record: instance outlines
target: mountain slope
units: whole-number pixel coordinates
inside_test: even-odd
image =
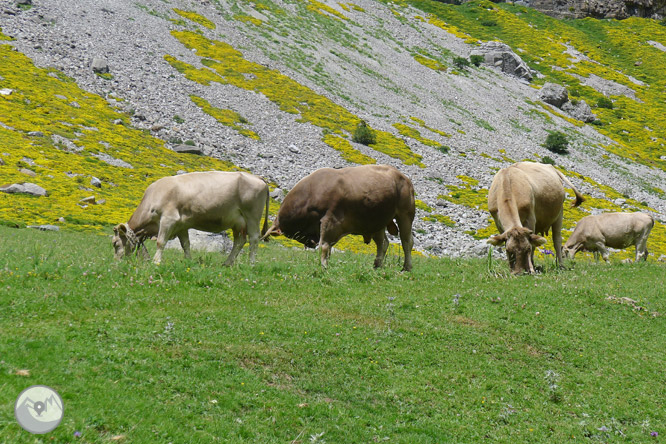
[[[126,119],[149,141],[125,139],[133,146],[160,145],[159,137],[170,146],[190,140],[209,155],[267,177],[286,191],[314,168],[372,162],[394,164],[413,179],[420,203],[415,230],[417,247],[436,254],[485,253],[481,239],[494,231],[485,208],[485,193],[495,172],[514,161],[551,156],[589,199],[581,210],[567,211],[567,228],[585,214],[606,209],[651,210],[661,219],[666,211],[664,160],[664,81],[660,69],[666,65],[666,29],[651,20],[559,22],[527,8],[476,1],[458,7],[423,1],[386,2],[369,0],[350,3],[307,1],[145,1],[123,6],[111,1],[34,1],[34,7],[22,11],[8,5],[0,27],[15,39],[10,43],[40,66],[53,67],[130,115]],[[113,200],[120,190],[105,190],[108,203],[93,220],[114,223],[127,219],[151,178],[174,173],[175,165],[162,171],[158,164],[187,163],[179,169],[219,168],[207,158],[173,154],[160,149],[144,166],[156,168],[140,181],[128,180],[120,199]],[[532,86],[489,68],[456,68],[455,57],[467,57],[478,41],[498,38],[509,44],[538,74]],[[592,106],[602,125],[585,125],[538,101],[538,89],[547,79],[565,85]],[[569,155],[554,155],[542,147],[548,132],[563,131],[572,141]],[[378,144],[369,147],[351,142],[351,131],[362,118],[379,133]],[[16,125],[10,111],[0,116],[13,139],[26,140],[27,129]],[[658,254],[666,253],[666,234],[658,223],[649,248]],[[99,77],[89,68],[94,57],[106,58],[110,74]],[[595,106],[605,91],[614,100],[613,110]],[[17,159],[11,157],[1,172],[17,176]],[[40,212],[45,198],[20,204]],[[109,177],[124,176],[120,168],[103,165]],[[43,150],[53,149],[53,137],[44,137]],[[0,88],[11,87],[4,73]],[[2,196],[10,207],[16,196]],[[115,148],[117,143],[101,136],[102,141]],[[44,183],[43,173],[30,181]],[[19,220],[35,222],[35,214]]]

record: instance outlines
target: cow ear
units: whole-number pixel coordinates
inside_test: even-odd
[[[536,247],[539,246],[543,245],[548,241],[543,237],[539,236],[535,234],[531,234],[529,237],[529,240],[532,246]]]
[[[492,245],[497,246],[503,245],[506,241],[507,240],[507,236],[504,232],[503,234],[490,237],[486,242]]]

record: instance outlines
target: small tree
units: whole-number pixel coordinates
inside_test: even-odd
[[[455,67],[461,70],[465,70],[466,68],[470,66],[470,61],[463,57],[459,57],[457,56],[453,58],[453,63]]]
[[[364,120],[361,120],[358,124],[352,135],[352,141],[366,145],[370,145],[376,143],[376,137],[373,131],[369,128]]]
[[[547,156],[543,156],[541,159],[541,163],[546,164],[555,165],[555,162],[551,157]]]
[[[482,55],[477,55],[471,55],[470,58],[470,63],[477,67],[481,65],[481,64],[484,60],[484,56]]]
[[[606,97],[602,97],[597,101],[597,105],[600,109],[601,108],[613,109],[613,104],[612,100]]]
[[[557,131],[548,135],[545,142],[544,147],[550,151],[557,154],[568,154],[568,149],[567,149],[569,141],[565,134],[561,132]]]

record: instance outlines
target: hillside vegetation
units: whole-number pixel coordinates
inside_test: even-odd
[[[222,267],[223,255],[197,252],[191,261],[182,260],[182,252],[169,250],[159,268],[147,262],[113,261],[106,238],[86,233],[46,233],[0,227],[0,396],[0,435],[5,442],[164,442],[185,443],[230,442],[385,442],[404,443],[477,442],[653,442],[666,431],[663,342],[666,338],[663,266],[656,264],[597,266],[578,262],[570,270],[556,271],[551,260],[544,275],[510,278],[504,261],[432,259],[416,257],[413,273],[399,273],[400,259],[393,256],[383,270],[371,270],[372,256],[336,252],[327,271],[320,269],[316,253],[269,247],[260,248],[257,266],[250,267],[245,253],[235,267]],[[54,387],[64,399],[65,416],[59,427],[42,439],[21,430],[12,413],[17,394],[33,383]]]
[[[393,163],[413,180],[420,203],[415,224],[416,247],[439,256],[469,254],[487,236],[497,231],[488,216],[484,195],[496,170],[519,160],[541,161],[548,155],[588,198],[580,209],[565,211],[565,227],[570,230],[582,216],[599,211],[649,211],[661,222],[666,211],[665,103],[666,28],[655,20],[634,18],[622,21],[589,19],[560,21],[524,7],[477,0],[457,6],[427,1],[298,2],[283,0],[188,2],[145,1],[108,8],[87,1],[78,8],[66,2],[43,2],[1,17],[0,90],[0,144],[2,184],[32,182],[48,190],[48,197],[0,194],[0,219],[11,225],[52,223],[67,228],[109,232],[109,226],[127,220],[150,181],[179,171],[245,169],[268,178],[274,187],[288,191],[303,175],[319,167],[375,163]],[[488,67],[459,64],[480,42],[495,40],[507,43],[537,74],[530,86]],[[546,81],[566,85],[573,101],[586,100],[599,120],[587,125],[538,100],[537,91]],[[543,145],[547,135],[559,131],[570,139],[569,154],[552,154]],[[658,257],[666,253],[666,227],[658,222],[647,247]],[[367,146],[353,141],[352,133],[362,119],[375,131],[376,143]],[[95,52],[108,54],[111,72],[95,74],[87,68]],[[168,149],[183,144],[202,149],[206,156],[176,153]],[[101,206],[80,202],[93,194]],[[359,240],[350,240],[343,248],[359,249]],[[101,179],[101,188],[91,187],[91,178]]]

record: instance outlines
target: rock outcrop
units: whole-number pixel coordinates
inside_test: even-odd
[[[633,16],[652,18],[662,18],[666,13],[666,1],[662,0],[545,0],[524,0],[513,3],[531,7],[551,16],[558,18],[582,18],[587,17],[600,18],[623,19]]]
[[[544,84],[542,88],[539,92],[539,98],[546,103],[561,108],[568,100],[568,94],[567,89],[560,85],[548,82]]]
[[[470,52],[470,57],[479,55],[484,57],[483,63],[497,68],[506,73],[527,81],[531,81],[533,76],[531,70],[521,58],[511,50],[509,46],[503,43],[495,41],[485,42],[475,49]]]

